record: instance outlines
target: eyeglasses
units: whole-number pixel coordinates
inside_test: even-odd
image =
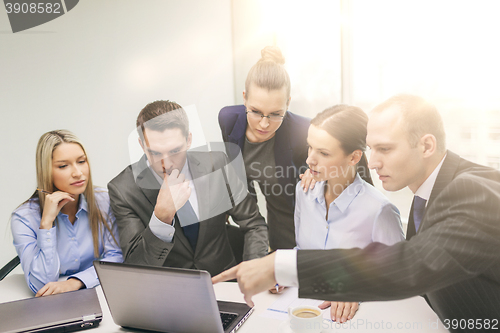
[[[279,122],[283,120],[284,116],[280,115],[276,115],[270,114],[272,115],[265,116],[261,113],[257,111],[249,110],[247,108],[246,114],[252,119],[261,121],[260,120],[263,118],[268,118],[270,122]]]

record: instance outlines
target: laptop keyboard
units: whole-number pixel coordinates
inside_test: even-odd
[[[238,316],[237,314],[230,313],[226,313],[220,312],[221,319],[224,331],[225,330],[226,330]]]

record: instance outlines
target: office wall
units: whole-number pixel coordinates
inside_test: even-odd
[[[8,221],[12,210],[31,195],[35,187],[35,148],[39,136],[48,130],[65,128],[73,131],[83,140],[89,155],[95,184],[103,186],[131,162],[129,156],[128,137],[133,130],[137,113],[149,102],[159,99],[172,99],[185,106],[192,105],[197,108],[206,141],[221,140],[216,117],[221,107],[234,103],[231,21],[231,0],[197,0],[144,0],[84,0],[68,13],[39,27],[15,34],[11,32],[6,12],[0,11],[0,148],[2,162],[0,166],[0,267],[15,255]]]

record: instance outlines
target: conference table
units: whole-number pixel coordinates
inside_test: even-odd
[[[441,322],[422,297],[413,297],[404,300],[381,302],[367,302],[361,303],[359,310],[353,319],[342,325],[331,322],[323,326],[329,326],[322,332],[438,332],[447,332]],[[285,321],[263,316],[266,310],[281,296],[265,292],[252,297],[255,304],[253,313],[237,332],[240,333],[265,333],[269,332],[290,333],[289,329]],[[8,276],[0,282],[0,303],[33,297],[32,293],[27,286],[22,272],[19,267]],[[101,287],[99,285],[96,289],[100,302],[103,315],[102,321],[98,327],[87,331],[89,332],[135,332],[139,330],[129,330],[116,325],[113,321]],[[225,282],[214,286],[216,296],[218,300],[245,302],[236,282]],[[19,321],[22,318],[14,318]],[[203,333],[202,327],[199,333]]]

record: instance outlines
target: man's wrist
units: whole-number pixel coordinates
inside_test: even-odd
[[[173,240],[175,229],[174,225],[176,221],[173,219],[171,223],[165,223],[158,219],[158,218],[153,211],[149,224],[149,227],[152,233],[158,238],[164,242],[171,243]]]
[[[175,214],[170,214],[172,215],[167,214],[163,215],[161,213],[159,214],[155,208],[154,214],[157,218],[160,221],[167,224],[172,225],[172,223],[174,219]]]

